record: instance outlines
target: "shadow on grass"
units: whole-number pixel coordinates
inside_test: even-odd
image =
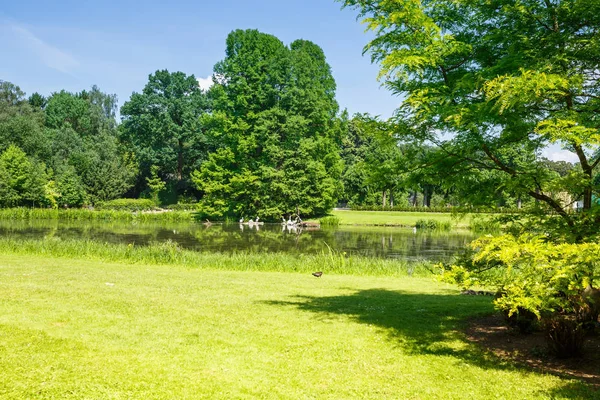
[[[346,316],[359,323],[379,327],[392,343],[402,347],[403,351],[413,354],[422,354],[444,356],[452,356],[485,369],[521,369],[516,365],[501,360],[492,354],[481,351],[474,345],[467,342],[461,330],[465,327],[469,318],[486,315],[493,312],[492,298],[484,296],[459,296],[454,293],[442,294],[428,294],[380,289],[371,289],[352,292],[346,295],[323,297],[295,296],[289,301],[269,301],[270,305],[289,306],[315,313],[324,318],[336,318],[340,316]],[[599,395],[598,391],[590,394],[590,387],[583,382],[567,381],[548,395],[556,396],[576,396],[576,398],[588,398],[587,395]]]

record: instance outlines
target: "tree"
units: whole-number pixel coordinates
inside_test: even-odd
[[[116,96],[102,92],[94,85],[91,90],[73,94],[65,91],[55,93],[50,97],[44,110],[46,114],[46,124],[51,133],[52,141],[52,165],[57,174],[57,183],[59,190],[65,190],[69,194],[59,200],[63,206],[78,206],[89,200],[93,203],[114,199],[124,194],[132,185],[137,172],[131,154],[126,152],[118,140],[117,124],[115,119],[116,109]],[[76,177],[71,176],[73,167]],[[83,187],[86,194],[80,192]],[[68,176],[62,177],[63,172]]]
[[[73,166],[69,165],[61,171],[56,182],[56,190],[58,193],[57,204],[63,207],[80,207],[85,204],[87,197],[86,191],[80,177]]]
[[[6,207],[10,207],[41,204],[44,201],[47,178],[44,165],[35,161],[32,162],[21,149],[11,144],[0,156],[0,204]]]
[[[204,161],[210,148],[205,136],[201,118],[210,109],[208,99],[199,86],[197,79],[193,76],[178,72],[171,73],[166,70],[160,70],[149,76],[149,81],[141,93],[134,93],[129,101],[125,103],[121,109],[123,120],[120,132],[121,141],[131,145],[140,164],[141,178],[150,176],[150,166],[158,166],[166,181],[178,184],[183,191],[188,185],[184,182],[189,179],[189,174]]]
[[[50,142],[48,137],[44,128],[44,115],[41,109],[34,109],[25,98],[25,93],[22,92],[19,87],[9,82],[0,81],[0,153],[12,145],[19,147],[29,155],[43,160],[48,158],[50,154]]]
[[[206,121],[209,133],[219,147],[191,177],[203,195],[200,205],[203,214],[213,217],[255,215],[278,221],[282,214],[290,214],[298,211],[303,215],[323,214],[332,207],[339,189],[338,178],[342,170],[338,150],[341,131],[336,118],[338,108],[335,98],[335,83],[322,50],[312,42],[295,40],[288,48],[276,37],[253,30],[237,30],[228,35],[225,59],[215,66],[216,83],[210,91],[214,111]]]
[[[571,238],[578,241],[595,231],[593,225],[598,222],[591,200],[595,189],[592,178],[600,160],[597,148],[600,143],[598,111],[600,107],[600,81],[597,67],[600,56],[596,33],[600,25],[600,3],[565,0],[550,1],[524,0],[517,4],[508,0],[489,1],[473,0],[420,2],[416,0],[392,1],[364,0],[344,0],[346,6],[357,8],[375,37],[365,49],[381,66],[381,76],[388,88],[405,97],[397,115],[413,126],[410,136],[437,144],[444,152],[472,168],[502,171],[512,182],[512,186],[543,204],[562,219]],[[528,163],[511,166],[505,150],[510,149],[536,156],[549,143],[558,143],[578,156],[580,166],[567,180],[548,173],[539,157]],[[583,198],[585,213],[573,214],[556,197],[562,191],[577,193]]]

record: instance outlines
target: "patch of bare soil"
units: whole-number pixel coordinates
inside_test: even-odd
[[[580,379],[594,386],[600,391],[600,335],[595,335],[588,337],[585,346],[584,354],[581,358],[559,359],[549,354],[543,332],[537,332],[526,335],[520,334],[506,326],[501,315],[491,316],[472,320],[466,330],[467,339],[472,342],[493,353],[502,359],[524,364],[536,370],[565,377]]]

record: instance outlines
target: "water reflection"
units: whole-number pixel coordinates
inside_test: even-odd
[[[276,224],[256,225],[223,225],[215,224],[208,226],[196,223],[158,223],[67,221],[0,221],[0,235],[37,239],[54,237],[64,239],[85,239],[113,243],[132,243],[139,245],[170,240],[176,242],[184,248],[200,251],[237,252],[247,251],[260,252],[316,253],[332,250],[373,257],[383,257],[415,260],[422,259],[437,261],[446,260],[476,237],[468,231],[458,231],[447,233],[431,233],[421,232],[413,233],[412,229],[372,227],[343,227],[332,229],[304,229]]]

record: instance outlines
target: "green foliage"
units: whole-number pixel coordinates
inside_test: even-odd
[[[146,180],[150,193],[151,198],[155,205],[159,205],[160,201],[159,200],[159,196],[160,192],[164,190],[166,186],[166,184],[158,175],[159,166],[152,166],[151,168],[150,177],[147,177]]]
[[[357,9],[375,38],[364,48],[381,67],[380,77],[389,89],[404,98],[396,116],[409,128],[401,135],[417,144],[429,141],[443,149],[442,157],[435,161],[441,174],[463,188],[478,187],[477,195],[468,201],[486,202],[499,189],[516,197],[534,199],[564,220],[565,228],[576,241],[584,239],[586,233],[579,233],[583,224],[588,224],[587,232],[600,221],[596,216],[590,217],[593,196],[599,193],[592,180],[600,162],[600,137],[597,112],[600,106],[600,81],[597,74],[597,62],[600,52],[595,33],[600,27],[599,2],[546,1],[441,1],[427,2],[417,1],[340,0],[345,6]],[[551,143],[559,144],[578,157],[579,164],[567,178],[549,170],[540,155],[543,149]],[[568,193],[583,200],[583,213],[569,213],[569,205],[558,199],[560,193]]]
[[[48,181],[45,169],[45,165],[34,160],[30,160],[24,152],[18,147],[11,145],[0,156],[0,206],[9,207],[27,205],[31,206],[40,205],[45,201],[45,187]]]
[[[340,220],[338,217],[334,216],[327,216],[322,218],[321,219],[320,217],[319,222],[321,226],[331,227],[335,227],[339,225],[340,224]]]
[[[191,171],[198,168],[212,148],[204,132],[202,116],[209,110],[209,101],[200,88],[194,75],[187,75],[182,72],[170,72],[166,70],[159,70],[149,76],[148,82],[141,93],[134,93],[121,109],[123,120],[120,130],[121,141],[132,147],[139,165],[142,181],[151,177],[151,167],[156,166],[165,180],[176,182],[181,190],[187,188]]]
[[[558,244],[546,241],[539,237],[524,235],[518,238],[508,235],[495,237],[489,236],[478,239],[471,244],[472,253],[468,254],[455,266],[446,267],[445,276],[453,282],[466,286],[475,284],[495,287],[502,295],[495,300],[496,307],[506,313],[508,317],[532,314],[545,323],[550,337],[554,337],[553,346],[564,357],[563,349],[579,342],[579,331],[586,323],[598,321],[599,308],[595,294],[600,283],[600,243]],[[573,336],[565,336],[564,331],[570,331]],[[570,355],[577,355],[574,350]]]
[[[160,212],[134,212],[122,210],[104,210],[76,209],[50,209],[28,208],[9,208],[5,209],[0,209],[0,220],[70,220],[83,221],[87,220],[110,221],[162,222],[193,222],[194,213],[187,211],[181,211],[177,210]],[[128,199],[120,199],[126,202]]]
[[[58,209],[58,200],[61,196],[61,194],[58,190],[56,186],[56,181],[51,180],[46,183],[44,190],[44,195],[46,202],[50,208],[54,209]]]
[[[154,201],[149,199],[116,199],[109,201],[103,202],[98,204],[96,208],[99,210],[104,210],[127,211],[132,212],[145,211],[156,210],[156,205]]]
[[[443,221],[431,219],[420,219],[415,223],[415,227],[418,229],[430,230],[445,231],[449,231],[452,229],[452,225],[451,221]]]
[[[500,232],[502,228],[501,222],[494,218],[492,218],[488,217],[477,218],[475,217],[471,218],[469,227],[472,231],[477,232],[485,233],[494,232]]]
[[[57,200],[59,205],[66,208],[75,207],[80,207],[85,204],[87,198],[87,194],[82,182],[74,167],[68,165],[60,174],[57,179],[56,186],[59,196]]]
[[[198,170],[192,174],[192,180],[203,195],[199,205],[201,214],[211,218],[234,218],[243,215],[259,215],[266,220],[278,221],[281,215],[298,212],[303,216],[322,215],[333,207],[338,190],[341,167],[336,143],[339,132],[335,119],[338,107],[335,101],[335,83],[322,50],[313,43],[301,40],[293,42],[289,48],[275,37],[252,30],[237,30],[228,35],[225,59],[215,66],[216,83],[209,93],[213,101],[214,113],[204,120],[213,142],[219,143],[219,147]]]

